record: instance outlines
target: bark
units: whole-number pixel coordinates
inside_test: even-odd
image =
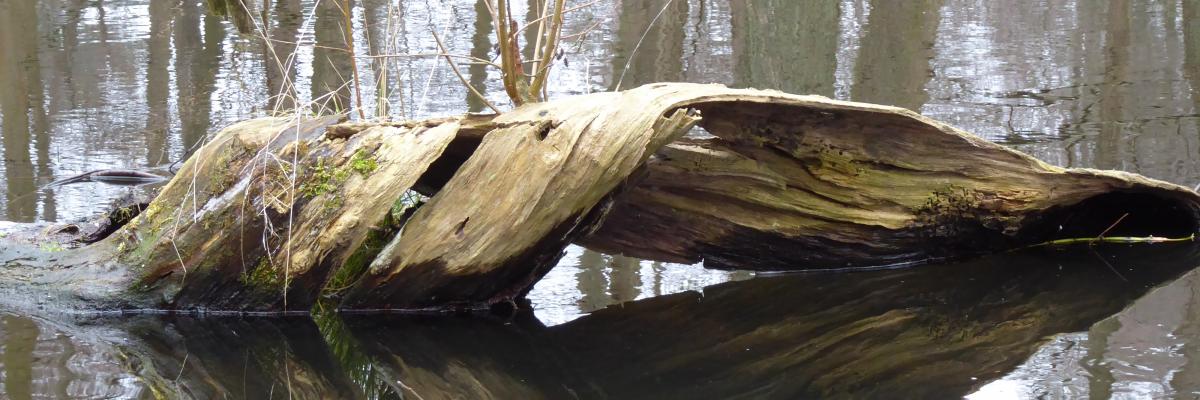
[[[706,267],[772,270],[817,269],[887,265],[994,252],[1062,238],[1096,237],[1113,225],[1108,236],[1188,236],[1197,230],[1197,196],[1192,190],[1130,173],[1058,168],[903,109],[806,97],[744,96],[725,94],[686,104],[699,110],[703,118],[699,124],[716,138],[689,137],[664,147],[647,164],[647,176],[618,199],[602,227],[579,243],[597,250],[657,260],[692,263],[704,260]]]
[[[387,309],[417,309],[448,306],[473,307],[487,306],[520,297],[556,263],[566,245],[583,233],[605,209],[606,198],[657,148],[683,134],[696,119],[683,110],[663,109],[657,103],[670,98],[672,91],[601,94],[524,107],[495,119],[499,127],[486,135],[474,153],[440,191],[411,218],[404,231],[375,260],[343,304],[350,308]],[[644,107],[652,112],[629,112]],[[629,108],[608,106],[625,103]]]
[[[335,125],[334,119],[265,118],[228,127],[190,158],[145,211],[104,241],[61,253],[14,239],[0,241],[0,289],[57,291],[71,304],[97,308],[259,312],[305,312],[322,293],[344,295],[342,309],[383,310],[477,309],[510,302],[524,295],[557,261],[566,245],[577,242],[598,250],[666,261],[705,262],[708,267],[786,270],[907,263],[998,251],[1064,237],[1107,235],[1187,236],[1197,231],[1200,198],[1189,189],[1127,173],[1057,168],[903,109],[767,91],[729,89],[718,85],[655,84],[624,92],[596,94],[525,106],[499,116],[472,115],[415,122]],[[431,197],[425,205],[403,201],[413,190]],[[713,136],[684,136],[697,123]]]

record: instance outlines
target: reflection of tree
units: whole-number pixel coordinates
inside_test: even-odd
[[[838,2],[825,0],[745,0],[731,2],[732,30],[732,43],[734,62],[734,84],[739,87],[770,88],[792,93],[833,95],[838,37],[839,11]],[[908,2],[898,2],[902,8]]]
[[[604,306],[608,304],[607,282],[604,274],[606,266],[603,254],[585,248],[579,258],[579,271],[576,276],[577,288],[581,294],[580,306],[582,311],[590,311]]]
[[[474,24],[474,32],[471,39],[472,43],[470,56],[485,60],[490,59],[492,25],[492,18],[487,6],[487,0],[477,0],[474,9],[476,17]],[[486,97],[488,76],[487,65],[479,63],[473,63],[468,66],[469,84]],[[481,99],[467,91],[466,101],[470,112],[482,112],[486,106]]]
[[[1190,275],[1186,287],[1190,289],[1187,304],[1183,307],[1184,313],[1183,319],[1184,323],[1174,333],[1176,337],[1186,338],[1185,344],[1179,351],[1185,359],[1185,363],[1173,374],[1170,382],[1172,387],[1177,389],[1200,388],[1200,343],[1196,343],[1200,335],[1200,292],[1195,289],[1199,283],[1194,274]]]
[[[1191,98],[1193,102],[1193,113],[1200,113],[1200,0],[1182,0],[1183,22],[1182,28],[1184,37],[1185,51],[1184,73],[1189,81],[1191,89]]]
[[[169,161],[168,148],[169,113],[168,100],[169,93],[170,29],[173,18],[173,11],[178,5],[178,1],[154,1],[149,6],[150,30],[147,46],[148,58],[146,70],[146,100],[147,104],[146,139],[147,150],[146,159],[148,165],[159,165]]]
[[[368,52],[372,57],[387,53],[390,26],[389,22],[389,0],[363,0],[362,4],[363,14],[363,29],[366,33]],[[376,100],[376,116],[385,116],[389,113],[387,99],[388,83],[389,79],[387,69],[388,59],[380,57],[372,59],[370,65],[375,86]]]
[[[611,292],[612,300],[617,303],[635,300],[639,296],[640,292],[639,287],[641,283],[640,270],[640,259],[617,255],[612,257],[610,267]]]
[[[297,64],[295,57],[296,44],[302,16],[302,10],[298,0],[274,0],[274,19],[265,23],[274,25],[269,28],[270,46],[266,52],[265,75],[268,92],[268,106],[273,110],[289,110],[296,106],[295,80]]]
[[[683,48],[684,30],[688,17],[688,2],[681,0],[627,0],[621,2],[616,44],[614,48],[612,84],[615,86],[621,79],[621,89],[632,88],[646,83],[683,80]],[[657,21],[653,19],[662,12]],[[628,64],[628,71],[624,70]]]
[[[933,47],[940,18],[941,0],[898,1],[886,0],[871,1],[871,11],[855,66],[854,81],[852,92],[853,100],[892,105],[918,110],[929,98],[924,86],[932,76],[929,62],[933,56]]]
[[[31,320],[14,316],[6,315],[0,318],[0,336],[3,346],[0,350],[3,354],[0,360],[0,371],[4,371],[3,391],[13,399],[32,398],[33,382],[33,373],[32,368],[34,361],[33,352],[36,347],[39,329]]]
[[[1124,91],[1128,89],[1124,84],[1128,79],[1129,53],[1131,44],[1130,21],[1130,4],[1128,0],[1113,0],[1109,4],[1105,33],[1104,51],[1106,59],[1104,65],[1103,81],[1097,106],[1100,131],[1096,143],[1095,167],[1105,169],[1113,169],[1121,166],[1122,131],[1120,122],[1124,119],[1125,101]]]
[[[349,0],[319,1],[315,14],[314,34],[316,43],[313,54],[312,98],[318,102],[314,105],[317,112],[334,113],[349,110],[351,90],[349,83],[353,72],[351,68],[352,62],[348,51],[350,38],[346,37],[344,25],[347,21],[341,7],[351,7]],[[328,99],[321,100],[328,95]]]
[[[176,73],[175,80],[177,88],[179,117],[182,125],[182,140],[185,150],[190,150],[208,133],[211,123],[212,97],[221,60],[223,56],[223,45],[226,35],[225,29],[220,20],[214,17],[205,17],[203,23],[204,34],[202,43],[200,35],[201,11],[197,2],[185,1],[180,4],[181,10],[176,20],[174,41],[176,54]]]
[[[39,153],[46,150],[48,140],[43,140],[46,128],[42,95],[42,83],[37,49],[38,41],[36,37],[37,25],[36,3],[24,1],[0,3],[0,113],[3,117],[0,128],[3,138],[3,152],[7,219],[14,221],[32,221],[36,216],[34,169],[30,152],[31,133],[39,130]],[[39,164],[45,164],[46,160],[39,156]]]
[[[1189,82],[1191,89],[1191,99],[1193,103],[1193,113],[1200,113],[1200,0],[1182,0],[1182,27],[1185,50],[1184,67],[1184,73]],[[1200,336],[1200,292],[1193,290],[1187,309],[1185,317],[1186,324],[1175,334],[1190,339],[1181,351],[1187,359],[1186,363],[1172,379],[1172,387],[1179,388],[1195,388],[1200,387],[1200,345],[1197,341]]]

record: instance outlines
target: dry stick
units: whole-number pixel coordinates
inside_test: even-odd
[[[544,22],[550,2],[555,0],[546,0],[537,4],[537,14],[538,18],[536,18],[538,30],[535,36],[536,40],[533,44],[526,43],[527,46],[532,45],[533,51],[531,69],[537,71],[542,53],[542,42],[546,33],[546,25]],[[518,27],[512,35],[519,36],[524,30]]]
[[[549,68],[553,59],[557,46],[563,23],[563,16],[564,0],[555,0],[555,8],[552,15],[551,24],[546,33],[547,38],[544,47],[538,47],[542,57],[540,63],[535,65],[535,70],[534,79],[530,86],[530,92],[536,96],[542,91],[549,73]],[[544,27],[545,22],[541,23]]]
[[[527,29],[531,27],[535,24],[541,22],[549,16],[543,16],[531,21],[530,21],[523,25],[518,29],[516,33],[519,34]],[[590,2],[563,10],[563,15],[594,5],[600,2],[600,0]]]
[[[486,65],[497,68],[502,68],[501,65],[495,64],[494,62],[476,57],[466,55],[445,53],[406,53],[404,54],[390,54],[368,55],[360,55],[356,57],[361,58],[410,58],[433,57],[450,57],[471,60],[470,64],[475,64]]]
[[[1069,244],[1086,243],[1090,246],[1098,242],[1115,243],[1154,243],[1195,241],[1195,233],[1186,237],[1174,238],[1169,238],[1153,236],[1139,237],[1106,237],[1105,235],[1113,229],[1129,215],[1129,213],[1125,213],[1097,236],[1092,238],[1072,238],[1052,240],[1024,247],[1026,248],[1045,246],[1065,245]]]
[[[1129,215],[1129,213],[1125,213],[1120,217],[1113,223],[1107,228],[1098,235],[1093,241],[1093,244],[1097,240],[1102,240],[1106,234],[1110,231],[1116,226],[1125,218]]]
[[[498,114],[502,112],[496,107],[481,93],[466,80],[450,57],[446,55],[445,59],[451,68],[453,72],[467,89],[476,96],[488,107]],[[431,28],[431,32],[441,52],[445,53],[447,52],[438,34]]]

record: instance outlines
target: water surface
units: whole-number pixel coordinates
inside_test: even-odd
[[[72,319],[9,313],[0,318],[0,388],[10,398],[49,396],[145,397],[162,390],[199,397],[454,397],[552,398],[773,397],[910,394],[952,397],[982,389],[978,395],[1187,397],[1200,389],[1200,336],[1194,249],[1176,246],[1135,250],[1110,246],[1096,252],[1009,254],[972,262],[875,273],[768,277],[605,255],[574,247],[530,295],[535,313],[507,321],[361,321],[321,318],[314,320]],[[589,32],[568,43],[551,79],[551,98],[664,81],[712,82],[903,106],[1062,166],[1120,169],[1188,186],[1200,184],[1200,0],[1026,1],[1004,0],[601,0],[567,16],[566,34]],[[485,10],[477,1],[363,0],[353,2],[350,39],[343,34],[346,18],[333,0],[272,0],[263,25],[211,15],[201,1],[0,0],[0,216],[11,221],[66,221],[90,216],[133,188],[91,183],[45,188],[54,180],[95,169],[161,167],[184,159],[210,132],[237,121],[297,107],[319,112],[360,106],[367,117],[418,118],[484,110],[440,59],[430,31],[438,31],[452,52],[490,59],[495,39]],[[462,65],[466,78],[500,107],[508,107],[496,72],[480,65]],[[528,2],[514,1],[514,14],[531,15]]]

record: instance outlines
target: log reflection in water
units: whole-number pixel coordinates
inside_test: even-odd
[[[242,397],[247,398],[401,398],[415,394],[423,398],[652,398],[939,397],[965,394],[1019,366],[1053,334],[1082,331],[1127,307],[1151,289],[1189,271],[1200,262],[1200,245],[1102,246],[1069,250],[1037,249],[966,262],[887,271],[833,274],[811,273],[752,279],[610,307],[566,324],[547,328],[527,314],[506,321],[451,317],[435,318],[364,316],[299,319],[254,318],[104,317],[64,324],[37,317],[5,316],[5,327],[32,325],[32,330],[7,329],[0,338],[5,371],[32,371],[29,378],[9,377],[5,387],[41,394],[140,396],[157,393],[176,398]]]
[[[986,258],[972,262],[873,273],[792,275],[721,284],[704,290],[656,298],[609,308],[564,325],[549,328],[470,321],[384,321],[377,317],[348,321],[357,339],[376,355],[376,364],[426,398],[459,395],[489,397],[560,398],[564,391],[583,397],[634,398],[791,398],[799,396],[854,397],[960,395],[1004,374],[1031,355],[1050,334],[1086,330],[1091,324],[1123,309],[1151,288],[1190,270],[1200,259],[1200,246],[1146,247],[1105,246],[1077,251],[1039,250]]]

